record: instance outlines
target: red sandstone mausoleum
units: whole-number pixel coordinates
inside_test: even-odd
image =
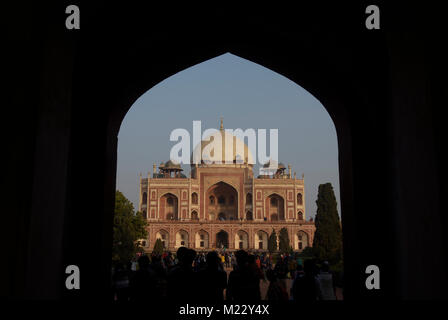
[[[254,177],[251,153],[247,145],[236,137],[227,133],[221,123],[222,143],[222,159],[226,159],[226,153],[230,153],[234,163],[192,164],[190,178],[185,176],[180,165],[169,161],[158,166],[154,165],[152,177],[149,172],[147,178],[140,177],[140,194],[139,209],[148,221],[148,238],[141,241],[147,253],[153,249],[156,239],[160,238],[165,248],[172,251],[182,246],[192,248],[198,251],[225,248],[231,251],[241,249],[256,251],[267,251],[268,238],[274,228],[278,236],[281,228],[287,228],[291,247],[297,252],[308,246],[312,246],[315,228],[313,220],[306,221],[304,175],[301,180],[291,173],[291,166],[286,167],[280,162],[270,176],[264,174]],[[233,146],[226,147],[225,139],[233,139]],[[201,150],[211,141],[201,141]],[[235,148],[239,142],[244,148]],[[244,154],[239,154],[238,150],[244,150]],[[272,167],[269,162],[264,168]]]

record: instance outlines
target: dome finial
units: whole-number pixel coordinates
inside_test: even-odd
[[[221,115],[220,120],[220,130],[224,130],[223,123],[223,118]]]

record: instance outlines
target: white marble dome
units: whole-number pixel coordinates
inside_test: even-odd
[[[206,163],[206,161],[214,161],[214,164],[231,164],[235,163],[250,164],[254,164],[255,162],[249,147],[239,138],[223,129],[221,129],[212,134],[208,135],[201,143],[196,145],[193,151],[192,158],[192,165],[193,163],[193,154],[197,153],[203,155],[202,160]],[[219,143],[213,143],[215,136],[218,137],[221,136],[221,157],[218,157],[215,153],[219,147]],[[206,155],[210,153],[212,158],[208,160]],[[226,163],[225,161],[231,159],[232,163]],[[233,141],[233,143],[226,143],[226,141]]]

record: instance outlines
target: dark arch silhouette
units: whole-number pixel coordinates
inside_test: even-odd
[[[223,230],[220,230],[216,235],[216,248],[229,248],[229,236],[227,232]]]
[[[276,193],[272,193],[267,197],[266,202],[266,207],[268,211],[268,217],[269,215],[271,221],[285,220],[285,212],[284,205],[285,207],[285,202],[284,198],[280,195]]]
[[[171,220],[178,220],[179,218],[179,210],[178,205],[179,207],[177,196],[171,193],[164,193],[160,198],[160,216],[162,219]]]
[[[207,189],[206,193],[206,197],[214,201],[209,201],[204,210],[209,214],[212,212],[218,212],[218,216],[216,218],[219,220],[234,220],[238,219],[238,204],[236,199],[238,199],[238,194],[235,188],[226,182],[221,181],[214,184]],[[229,201],[230,197],[234,199],[233,201]]]
[[[338,2],[337,6],[310,7],[305,10],[283,10],[281,15],[274,10],[255,12],[249,23],[246,12],[235,12],[231,28],[223,30],[226,15],[209,13],[206,29],[186,22],[202,20],[199,11],[175,12],[175,20],[181,25],[165,25],[165,15],[154,15],[149,23],[142,23],[152,9],[149,3],[136,13],[124,6],[111,6],[104,16],[105,5],[95,5],[90,12],[90,30],[98,30],[109,21],[120,21],[112,27],[121,32],[105,33],[99,42],[96,32],[85,33],[82,38],[60,37],[60,23],[51,10],[40,10],[39,20],[25,21],[29,34],[18,46],[24,52],[34,45],[26,39],[35,39],[41,47],[45,68],[33,66],[34,57],[20,66],[20,71],[36,70],[37,78],[46,78],[46,86],[36,86],[36,81],[9,82],[5,91],[20,97],[15,108],[10,108],[12,121],[16,118],[25,121],[17,137],[5,142],[12,156],[5,180],[8,202],[3,211],[18,213],[4,218],[6,239],[20,238],[13,248],[4,240],[2,250],[11,260],[5,293],[19,297],[58,298],[69,296],[60,290],[60,281],[54,277],[71,260],[88,268],[83,280],[87,287],[78,294],[83,299],[93,299],[108,292],[110,261],[100,258],[97,264],[91,264],[100,251],[110,258],[112,238],[112,215],[115,196],[117,134],[124,115],[139,96],[174,73],[228,51],[269,68],[300,85],[322,102],[334,121],[338,136],[342,220],[344,232],[344,265],[347,269],[345,294],[347,298],[372,297],[359,275],[373,257],[388,271],[383,289],[374,294],[379,298],[445,298],[448,279],[445,263],[448,259],[445,248],[448,226],[442,211],[446,177],[442,164],[447,162],[442,151],[446,133],[440,108],[447,100],[438,80],[444,69],[446,52],[433,53],[419,48],[438,48],[444,30],[436,19],[427,25],[418,18],[422,11],[429,12],[429,5],[400,7],[400,13],[387,21],[394,26],[405,25],[411,16],[421,34],[408,29],[395,33],[391,28],[367,35],[359,14],[361,7]],[[382,207],[390,214],[388,219],[372,219],[378,208],[365,206],[376,192],[385,187],[398,197],[385,197]],[[418,250],[421,244],[408,237],[420,233],[422,207],[428,223],[424,238],[432,245],[426,250]],[[43,238],[41,221],[51,220],[54,232],[49,232]],[[4,72],[13,79],[17,79],[17,64],[9,64]],[[425,189],[413,188],[416,168],[425,168],[418,181]],[[26,197],[19,191],[31,175],[34,181]],[[86,224],[86,207],[102,214],[89,217],[90,223]],[[436,256],[442,258],[431,264],[416,264],[415,261],[429,261]],[[144,43],[148,33],[153,34],[151,44]],[[360,178],[365,176],[385,177],[377,180]],[[58,48],[58,59],[53,59],[53,48]],[[15,44],[15,37],[7,37],[5,41]],[[374,121],[365,121],[365,110]],[[37,115],[23,120],[23,113]],[[89,200],[84,194],[100,195]],[[25,285],[14,287],[14,283],[22,283],[29,278]],[[362,190],[355,198],[352,190]],[[386,4],[386,9],[394,9],[392,4]],[[419,132],[419,139],[409,139]],[[377,237],[378,230],[383,230],[382,237]],[[79,230],[83,231],[84,239],[80,239]],[[265,21],[273,21],[267,29]],[[406,117],[399,116],[404,109]]]
[[[299,205],[303,205],[303,198],[302,193],[298,193],[297,196],[297,204]]]
[[[252,195],[251,193],[247,193],[246,198],[246,205],[252,205]]]
[[[198,197],[197,193],[193,192],[195,193],[192,193],[191,200],[192,198],[192,204],[198,204]]]

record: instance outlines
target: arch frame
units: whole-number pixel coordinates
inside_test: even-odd
[[[355,219],[355,207],[361,207],[360,203],[354,201],[354,184],[352,146],[353,137],[352,130],[360,130],[350,117],[351,108],[359,108],[361,100],[367,108],[365,91],[359,90],[360,83],[353,80],[360,77],[353,71],[361,68],[344,68],[350,76],[342,73],[344,81],[340,80],[341,72],[336,65],[351,65],[349,61],[340,61],[336,64],[329,53],[334,51],[331,46],[312,44],[314,40],[310,37],[305,39],[312,49],[299,51],[284,44],[275,52],[271,50],[272,41],[257,42],[252,40],[248,43],[236,41],[229,42],[223,39],[208,47],[199,43],[192,54],[185,48],[175,50],[176,54],[165,48],[166,56],[161,57],[157,66],[148,62],[147,71],[135,76],[122,70],[121,75],[123,79],[116,77],[106,83],[113,89],[110,97],[105,101],[83,98],[77,100],[76,106],[80,107],[98,104],[109,106],[108,117],[102,135],[106,137],[107,153],[102,161],[108,163],[105,171],[110,180],[105,185],[104,200],[106,211],[113,209],[114,192],[115,188],[117,136],[121,122],[131,105],[145,92],[172,75],[198,63],[205,61],[224,53],[229,52],[270,69],[284,76],[304,88],[321,102],[328,112],[336,127],[338,138],[342,220],[344,232],[344,258],[353,263],[345,263],[346,268],[353,272],[347,274],[356,274],[368,259],[360,256],[355,240],[359,238],[359,233],[355,230],[360,226],[370,228],[367,222]],[[362,285],[359,279],[352,278],[348,283],[347,293],[358,292]],[[110,221],[104,228],[104,238],[100,243],[106,243],[111,234],[108,230],[111,225]],[[89,74],[85,66],[77,72]],[[378,55],[372,55],[372,61],[377,61]],[[363,241],[369,244],[368,239],[363,237]],[[151,55],[149,48],[146,54]],[[387,259],[381,261],[387,264]],[[376,250],[372,244],[372,250]]]

